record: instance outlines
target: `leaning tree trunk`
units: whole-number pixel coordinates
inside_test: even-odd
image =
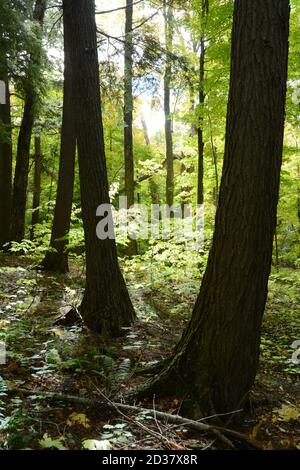
[[[86,248],[86,283],[84,296],[80,309],[83,319],[89,328],[105,336],[117,336],[122,332],[121,328],[130,325],[134,317],[134,312],[125,283],[118,264],[116,244],[114,239],[107,238],[102,240],[97,237],[96,230],[97,221],[96,214],[98,206],[105,204],[110,217],[111,211],[106,165],[101,109],[99,77],[94,0],[63,0],[65,20],[69,24],[71,32],[70,55],[74,77],[73,101],[75,108],[75,126],[78,151],[82,209]]]
[[[29,167],[30,147],[31,138],[34,121],[35,106],[37,101],[36,76],[32,76],[33,72],[39,68],[41,60],[41,51],[38,47],[37,50],[31,55],[28,67],[25,88],[25,98],[23,115],[18,140],[15,172],[13,190],[12,215],[11,240],[19,242],[24,238],[25,232],[25,219],[27,195],[27,191]],[[33,16],[33,20],[42,27],[45,13],[47,0],[36,0]]]
[[[59,175],[51,237],[50,248],[45,257],[42,263],[43,267],[49,271],[64,273],[69,271],[67,247],[68,245],[68,236],[70,228],[73,196],[76,146],[75,129],[72,89],[72,65],[70,59],[70,52],[72,33],[69,22],[65,21],[64,15],[64,81],[63,104],[63,112],[61,134],[60,161],[59,166]]]
[[[134,165],[133,142],[133,93],[132,89],[133,81],[133,34],[132,30],[133,24],[133,4],[132,0],[126,0],[125,19],[125,30],[124,53],[124,148],[125,170],[125,194],[127,198],[127,210],[134,205]],[[131,256],[137,254],[137,244],[136,240],[129,239],[126,251],[126,255]]]
[[[202,414],[230,412],[243,406],[257,373],[262,319],[266,301],[268,279],[272,260],[272,248],[276,219],[282,155],[287,71],[289,20],[289,0],[235,0],[230,91],[229,97],[224,165],[213,242],[205,274],[191,320],[172,356],[150,386],[151,392],[159,394],[165,393],[183,395],[187,393],[198,406]]]
[[[164,76],[164,103],[165,125],[166,158],[166,166],[167,170],[166,183],[166,204],[171,207],[173,205],[174,195],[174,157],[173,153],[172,122],[173,122],[171,114],[171,92],[170,90],[172,74],[172,62],[171,58],[173,38],[173,13],[171,4],[167,4],[166,0],[164,0],[164,10],[165,32],[166,54],[166,60]]]
[[[3,245],[10,241],[11,208],[12,186],[12,152],[11,129],[10,97],[9,86],[6,74],[5,77],[0,77],[4,79],[6,90],[5,97],[6,99],[4,104],[0,104],[0,250],[3,246]]]
[[[41,140],[40,136],[35,136],[35,143],[34,166],[34,172],[33,195],[33,203],[32,208],[33,212],[32,215],[31,232],[30,237],[32,241],[35,236],[34,230],[36,225],[40,223],[40,213],[39,206],[40,208],[41,188],[41,177],[42,163],[41,144]]]

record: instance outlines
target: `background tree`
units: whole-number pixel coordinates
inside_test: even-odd
[[[204,86],[205,70],[205,56],[206,52],[205,35],[205,26],[207,18],[209,7],[209,0],[202,0],[201,9],[201,30],[200,45],[199,68],[199,114],[199,120],[197,128],[198,152],[198,179],[197,202],[198,205],[202,205],[204,202],[204,185],[203,181],[204,177],[204,149],[203,124],[204,120],[203,117],[204,111],[203,111],[205,99],[205,90]]]
[[[25,49],[27,35],[23,29],[24,16],[16,9],[16,5],[6,0],[4,0],[0,6],[0,78],[5,84],[5,103],[0,103],[0,250],[10,239],[11,214],[12,194],[12,133],[10,83],[11,78],[17,71],[22,69],[23,61],[21,51]]]
[[[33,185],[34,183],[33,191],[32,216],[31,239],[35,238],[34,237],[34,229],[36,225],[40,222],[40,209],[41,187],[42,160],[41,145],[41,139],[40,135],[36,135],[34,139],[35,148],[34,159],[34,180]]]
[[[133,4],[132,0],[126,0],[125,19],[125,30],[124,53],[124,147],[125,169],[125,194],[127,197],[127,207],[129,208],[134,205],[134,162],[133,139],[133,87],[133,30]],[[133,255],[137,253],[137,245],[136,240],[130,239],[126,251],[128,255]]]
[[[174,198],[174,166],[173,143],[172,133],[173,131],[173,120],[171,112],[171,92],[172,66],[171,53],[172,55],[173,32],[173,17],[172,4],[168,3],[164,0],[164,17],[165,37],[166,57],[164,77],[164,102],[165,124],[166,159],[166,167],[167,171],[166,184],[166,204],[172,207]]]
[[[69,271],[67,249],[71,219],[74,183],[75,161],[76,145],[74,111],[73,102],[72,65],[70,57],[70,53],[72,33],[70,29],[70,22],[66,21],[66,15],[63,16],[64,26],[64,77],[63,100],[63,109],[61,133],[61,140],[59,170],[58,183],[55,208],[51,234],[50,249],[47,253],[42,263],[43,267],[49,271],[57,271],[63,273]]]
[[[77,80],[73,82],[73,98],[75,114],[75,127],[78,149],[82,212],[85,236],[86,254],[86,283],[84,296],[80,309],[82,315],[89,328],[105,336],[116,336],[121,334],[121,328],[130,325],[134,318],[134,312],[125,283],[118,264],[115,240],[111,239],[101,240],[97,238],[96,229],[96,210],[100,204],[110,204],[106,166],[100,95],[99,71],[98,62],[94,0],[79,0],[75,3],[70,0],[64,0],[63,5],[64,9],[65,21],[69,26],[72,33],[70,43],[70,58],[72,65],[72,71]]]
[[[0,248],[10,240],[11,208],[12,186],[12,148],[11,123],[10,100],[10,96],[7,70],[5,66],[6,60],[4,60],[0,67],[0,78],[5,84],[5,103],[0,103]]]
[[[29,169],[30,144],[38,96],[37,88],[37,84],[39,80],[38,76],[41,65],[42,56],[41,47],[41,33],[46,7],[46,0],[36,0],[32,18],[38,28],[37,33],[39,40],[38,44],[35,44],[30,56],[25,78],[23,82],[24,94],[24,110],[18,139],[15,172],[13,188],[12,213],[11,240],[19,242],[24,238],[25,232],[25,216],[27,196],[28,175]]]

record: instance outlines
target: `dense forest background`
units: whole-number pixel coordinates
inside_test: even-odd
[[[171,449],[232,448],[299,449],[299,363],[297,353],[299,337],[300,127],[300,4],[291,0],[288,71],[283,152],[275,141],[281,130],[277,118],[284,110],[281,92],[266,85],[273,71],[278,83],[284,81],[284,52],[281,70],[276,70],[276,60],[262,52],[265,62],[256,84],[255,70],[260,68],[259,49],[249,52],[249,62],[241,62],[239,73],[250,81],[244,90],[235,83],[233,52],[245,51],[248,28],[240,0],[190,0],[186,1],[126,0],[96,1],[94,13],[93,2],[44,0],[2,0],[0,7],[0,78],[4,86],[5,100],[1,101],[0,148],[0,338],[7,354],[0,370],[0,446],[4,449],[79,449],[84,448],[113,449],[167,448]],[[182,231],[180,236],[171,229],[166,237],[128,237],[122,230],[119,196],[127,196],[127,207],[140,203],[151,211],[152,205],[192,206],[195,226],[195,207],[201,207],[203,227],[201,248]],[[246,149],[253,145],[253,161],[273,153],[282,159],[279,200],[274,238],[267,221],[270,208],[263,192],[277,175],[262,164],[257,175],[248,161],[242,161],[227,189],[220,190],[224,155],[235,154],[228,141],[235,97],[241,106],[241,130]],[[240,193],[229,219],[237,221],[236,239],[246,246],[257,243],[257,266],[235,270],[223,285],[231,299],[227,301],[217,282],[210,282],[206,294],[204,285],[194,308],[209,256],[222,266],[223,274],[215,278],[209,263],[205,276],[213,280],[234,268],[234,262],[223,260],[222,249],[240,254],[239,245],[222,244],[213,230],[221,225],[223,201],[236,190]],[[213,363],[224,357],[222,368],[215,371],[224,392],[216,391],[203,370],[211,358],[200,361],[190,344],[200,344],[210,352],[212,344],[226,342],[219,322],[207,326],[202,319],[215,298],[232,308],[240,290],[240,319],[228,335],[228,348],[216,350]],[[251,9],[253,35],[260,33],[284,51],[284,33],[275,21],[280,7],[277,0],[269,17],[256,0],[257,11]],[[96,206],[110,201],[115,224],[116,243],[96,238]],[[217,415],[216,429],[201,429],[184,422],[172,422],[171,414],[192,417],[195,423],[214,424],[206,416]],[[243,99],[247,103],[250,95],[249,114],[261,129],[256,131],[254,123],[243,135]],[[182,389],[171,381],[175,369],[180,374],[188,367],[191,373]],[[260,320],[251,324],[252,312],[264,310],[266,281],[269,293],[260,337]],[[260,251],[267,231],[272,236],[271,274],[268,281],[267,243]],[[120,404],[124,397],[145,401],[130,409]],[[208,394],[202,396],[200,384],[189,379],[199,372]],[[245,21],[244,39],[232,33],[233,23],[240,27]],[[254,184],[244,194],[238,182],[247,182],[247,171]],[[194,369],[177,358],[188,350]],[[239,380],[232,371],[232,361],[240,357]],[[268,20],[278,32],[278,45],[269,30]],[[238,267],[256,254],[254,248],[248,257],[239,256]],[[203,326],[206,340],[198,336],[196,321]],[[255,355],[260,342],[260,364],[257,371]],[[244,334],[252,338],[242,352]],[[255,386],[245,404],[245,397],[256,377]],[[266,272],[262,281],[256,283],[257,272]],[[265,102],[256,99],[265,86]],[[259,117],[274,105],[266,120]],[[255,218],[267,223],[256,229]],[[245,271],[244,280],[233,286],[234,277],[242,278]],[[253,214],[250,204],[252,197],[257,202]],[[169,416],[155,416],[156,408]],[[137,229],[133,213],[131,230]],[[228,351],[236,339],[236,351]],[[215,219],[218,206],[221,215]]]

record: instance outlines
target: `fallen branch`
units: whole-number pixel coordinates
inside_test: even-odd
[[[256,449],[263,450],[263,446],[256,440],[247,435],[234,430],[195,421],[184,417],[146,408],[120,403],[116,403],[106,399],[106,402],[70,395],[66,395],[54,392],[34,391],[23,389],[12,389],[11,392],[15,392],[22,393],[26,395],[38,395],[43,398],[47,399],[64,401],[68,401],[89,406],[101,406],[105,405],[116,410],[120,409],[125,411],[138,413],[142,412],[146,412],[160,420],[164,420],[172,424],[183,425],[200,432],[216,433],[217,432],[246,443],[250,446]]]
[[[119,404],[113,402],[106,396],[96,387],[97,392],[102,396],[104,397],[106,406],[108,404],[117,411],[118,415],[119,414],[128,421],[134,425],[139,427],[148,433],[159,439],[161,442],[165,442],[169,448],[170,443],[171,444],[172,444],[174,449],[174,447],[178,447],[177,451],[178,450],[182,450],[184,449],[179,449],[180,445],[179,447],[175,442],[171,443],[168,437],[164,436],[159,428],[159,433],[150,429],[143,424],[127,416],[120,408]]]

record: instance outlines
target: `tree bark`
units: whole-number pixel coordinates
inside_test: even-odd
[[[34,121],[35,107],[37,102],[36,77],[32,77],[32,68],[36,69],[39,68],[41,60],[41,51],[40,49],[31,55],[28,67],[27,74],[25,81],[25,98],[23,115],[18,140],[16,162],[13,190],[12,215],[11,240],[19,242],[25,237],[25,218],[27,195],[28,176],[29,168],[30,146],[32,132]],[[42,28],[46,7],[47,0],[36,0],[33,16],[33,20],[37,22]]]
[[[127,209],[134,205],[134,165],[133,142],[133,93],[132,89],[133,81],[133,34],[132,30],[133,24],[133,4],[132,0],[126,0],[125,19],[125,31],[124,54],[124,148],[125,170],[125,194],[127,198]],[[136,240],[129,239],[126,249],[127,256],[131,256],[137,254],[137,244]]]
[[[11,210],[12,186],[12,156],[11,123],[10,98],[9,87],[6,71],[3,76],[1,72],[0,78],[5,82],[6,90],[6,104],[0,104],[0,184],[0,250],[6,242],[7,244],[10,240]]]
[[[164,365],[162,371],[151,384],[146,393],[181,395],[188,393],[202,414],[230,412],[244,405],[258,369],[261,324],[266,301],[268,280],[272,258],[272,249],[276,220],[282,154],[287,71],[289,23],[289,0],[236,0],[234,10],[230,90],[228,108],[225,152],[223,172],[213,240],[206,270],[191,320],[172,356]]]
[[[42,263],[43,267],[48,271],[64,273],[69,271],[67,247],[68,245],[68,236],[70,228],[73,197],[76,147],[75,126],[73,102],[72,65],[70,58],[70,51],[72,35],[69,22],[65,21],[64,15],[64,81],[63,104],[63,112],[61,134],[60,161],[59,166],[59,174],[54,215],[51,237],[50,248],[45,257]]]
[[[33,197],[33,203],[32,207],[33,211],[32,215],[31,240],[35,239],[34,238],[34,231],[35,225],[39,224],[40,218],[40,211],[39,211],[41,192],[41,175],[42,163],[41,144],[41,140],[40,136],[35,136],[35,144],[34,167],[34,174]]]
[[[171,207],[173,205],[174,197],[174,165],[172,129],[172,123],[173,121],[171,113],[171,90],[170,92],[172,73],[172,63],[170,57],[170,53],[172,52],[173,38],[173,13],[171,4],[167,4],[166,0],[164,0],[164,10],[165,32],[166,54],[166,59],[164,77],[164,103],[165,125],[166,158],[167,173],[166,180],[166,204]]]
[[[133,134],[132,130],[133,116],[133,95],[132,91],[133,73],[133,40],[132,33],[133,11],[133,7],[132,0],[126,0],[126,8],[125,12],[126,16],[125,25],[124,64],[124,146],[125,168],[125,192],[128,199],[128,208],[134,204],[134,171],[133,148]]]
[[[100,204],[110,204],[105,155],[104,140],[101,109],[100,90],[94,0],[64,0],[63,4],[64,8],[65,21],[70,25],[71,37],[70,59],[72,64],[72,70],[76,79],[73,83],[73,100],[75,108],[75,127],[78,150],[82,211],[85,236],[86,254],[86,283],[84,296],[80,309],[83,318],[88,327],[94,331],[108,337],[120,335],[123,327],[130,325],[135,316],[126,286],[119,267],[115,239],[100,240],[96,233],[96,211]],[[112,209],[107,209],[110,216]]]
[[[202,17],[200,45],[199,78],[199,121],[197,130],[198,152],[198,179],[197,202],[198,205],[203,205],[204,201],[204,150],[203,127],[203,111],[205,99],[204,79],[205,77],[205,55],[206,51],[205,46],[205,25],[209,7],[208,0],[202,0],[202,6],[201,17]]]

